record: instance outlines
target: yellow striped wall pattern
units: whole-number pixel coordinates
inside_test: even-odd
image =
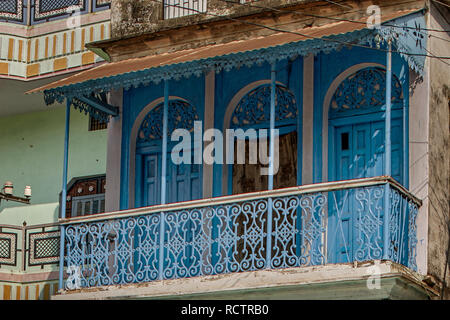
[[[23,79],[38,78],[56,72],[60,73],[74,71],[74,69],[103,61],[100,57],[89,51],[85,48],[85,44],[94,41],[104,40],[109,38],[111,25],[109,20],[86,25],[75,29],[69,29],[39,36],[30,38],[4,34],[0,34],[0,77],[23,78]]]
[[[13,283],[8,283],[4,282],[0,283],[0,300],[50,300],[51,296],[57,293],[58,289],[58,280],[53,281],[41,282],[21,284]]]

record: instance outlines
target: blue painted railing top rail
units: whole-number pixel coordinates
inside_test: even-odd
[[[384,259],[385,255],[390,260],[416,270],[416,218],[421,202],[390,177],[376,177],[337,182],[329,182],[312,185],[162,205],[64,220],[60,221],[66,227],[65,238],[65,259],[71,278],[66,284],[67,289],[146,282],[162,279],[169,279],[259,270],[268,268],[273,269]],[[384,197],[389,197],[390,206],[385,218]],[[351,218],[341,219],[343,210],[352,212]]]

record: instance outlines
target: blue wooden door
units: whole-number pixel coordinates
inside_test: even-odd
[[[201,198],[200,164],[185,164],[183,163],[175,166],[172,162],[169,166],[169,175],[168,177],[169,185],[168,202],[176,202],[187,201]]]
[[[338,181],[379,176],[385,175],[385,141],[384,137],[385,129],[384,120],[345,125],[334,127],[334,165],[334,180]],[[359,240],[356,227],[358,216],[357,212],[358,204],[355,199],[355,191],[350,189],[337,191],[330,193],[329,247],[328,255],[330,262],[341,263],[353,261]],[[402,126],[401,119],[392,119],[391,125],[392,133],[391,145],[392,155],[392,175],[397,181],[402,182]]]
[[[143,206],[149,206],[159,204],[161,195],[160,196],[161,183],[160,179],[161,161],[161,154],[149,154],[143,156],[143,178],[142,176],[144,186],[143,191]]]
[[[201,178],[201,165],[197,164],[174,164],[171,160],[170,152],[168,153],[167,160],[167,187],[166,192],[167,198],[166,202],[170,203],[200,199],[202,187]],[[162,154],[159,152],[152,152],[154,153],[141,154],[137,159],[142,162],[136,166],[141,169],[136,171],[138,175],[136,179],[142,181],[141,186],[141,190],[137,189],[136,192],[141,194],[136,198],[138,199],[137,206],[147,206],[156,205],[161,203],[161,190]]]

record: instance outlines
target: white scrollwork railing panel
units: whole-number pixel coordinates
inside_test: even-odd
[[[356,189],[351,198],[355,198],[354,207],[357,213],[355,227],[356,237],[355,241],[357,246],[355,253],[355,260],[360,261],[379,259],[381,259],[383,254],[382,242],[383,238],[384,191],[383,186],[375,186],[377,187],[360,188]]]
[[[267,198],[249,202],[244,202],[241,206],[232,208],[233,215],[232,226],[235,236],[235,251],[232,258],[233,262],[238,265],[238,271],[252,271],[265,268],[266,259],[266,250],[267,216]]]
[[[414,202],[409,202],[407,206],[408,212],[408,253],[407,260],[401,263],[405,264],[413,270],[417,271],[416,255],[417,253],[417,226],[416,221],[418,213],[418,207]]]
[[[195,209],[178,212],[171,212],[165,215],[165,221],[164,268],[164,277],[165,279],[190,277],[200,275],[205,271],[203,258],[205,254],[209,249],[212,241],[210,236],[206,233],[203,227],[204,217],[204,210],[200,209]]]
[[[301,244],[300,243],[299,235],[301,223],[299,220],[299,211],[300,199],[296,195],[291,197],[280,198],[273,200],[273,220],[272,245],[273,243],[271,266],[273,268],[282,268],[299,266],[299,260]]]
[[[300,265],[319,265],[325,263],[324,244],[324,237],[326,229],[325,223],[327,214],[325,209],[327,201],[326,196],[322,193],[315,193],[317,194],[303,195],[300,199],[300,205],[302,214],[301,217],[302,228],[301,233],[302,247],[300,259]]]
[[[390,189],[390,204],[389,227],[390,240],[389,243],[388,254],[392,261],[399,263],[402,259],[404,236],[408,234],[404,232],[404,226],[406,218],[405,213],[406,213],[405,208],[406,202],[401,196],[399,192],[393,189]]]
[[[161,216],[157,214],[152,215],[136,217],[136,226],[135,233],[136,245],[134,246],[136,251],[135,255],[136,281],[139,282],[146,282],[158,279],[159,248],[160,248],[159,244],[160,230]]]

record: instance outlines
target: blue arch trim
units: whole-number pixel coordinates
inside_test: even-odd
[[[185,129],[191,132],[194,130],[194,121],[200,120],[195,106],[188,102],[178,99],[169,100],[168,112],[170,116],[168,120],[168,136],[170,137],[171,133],[176,129],[181,128]],[[143,120],[138,133],[137,140],[137,144],[158,140],[162,139],[162,129],[163,109],[164,103],[162,102],[150,111]]]
[[[331,100],[329,108],[329,118],[331,119],[346,116],[371,112],[381,111],[386,101],[386,70],[378,67],[370,67],[359,70],[345,79],[337,88]],[[398,78],[393,74],[392,83],[392,98],[391,100],[393,109],[402,107],[404,102],[402,86]]]
[[[270,119],[270,102],[271,88],[270,84],[264,84],[248,92],[240,101],[236,107],[231,118],[230,128],[242,128],[250,125],[252,126],[264,123],[268,123]],[[287,120],[295,120],[298,115],[297,103],[294,95],[286,86],[276,85],[276,94],[275,117],[277,122]]]

